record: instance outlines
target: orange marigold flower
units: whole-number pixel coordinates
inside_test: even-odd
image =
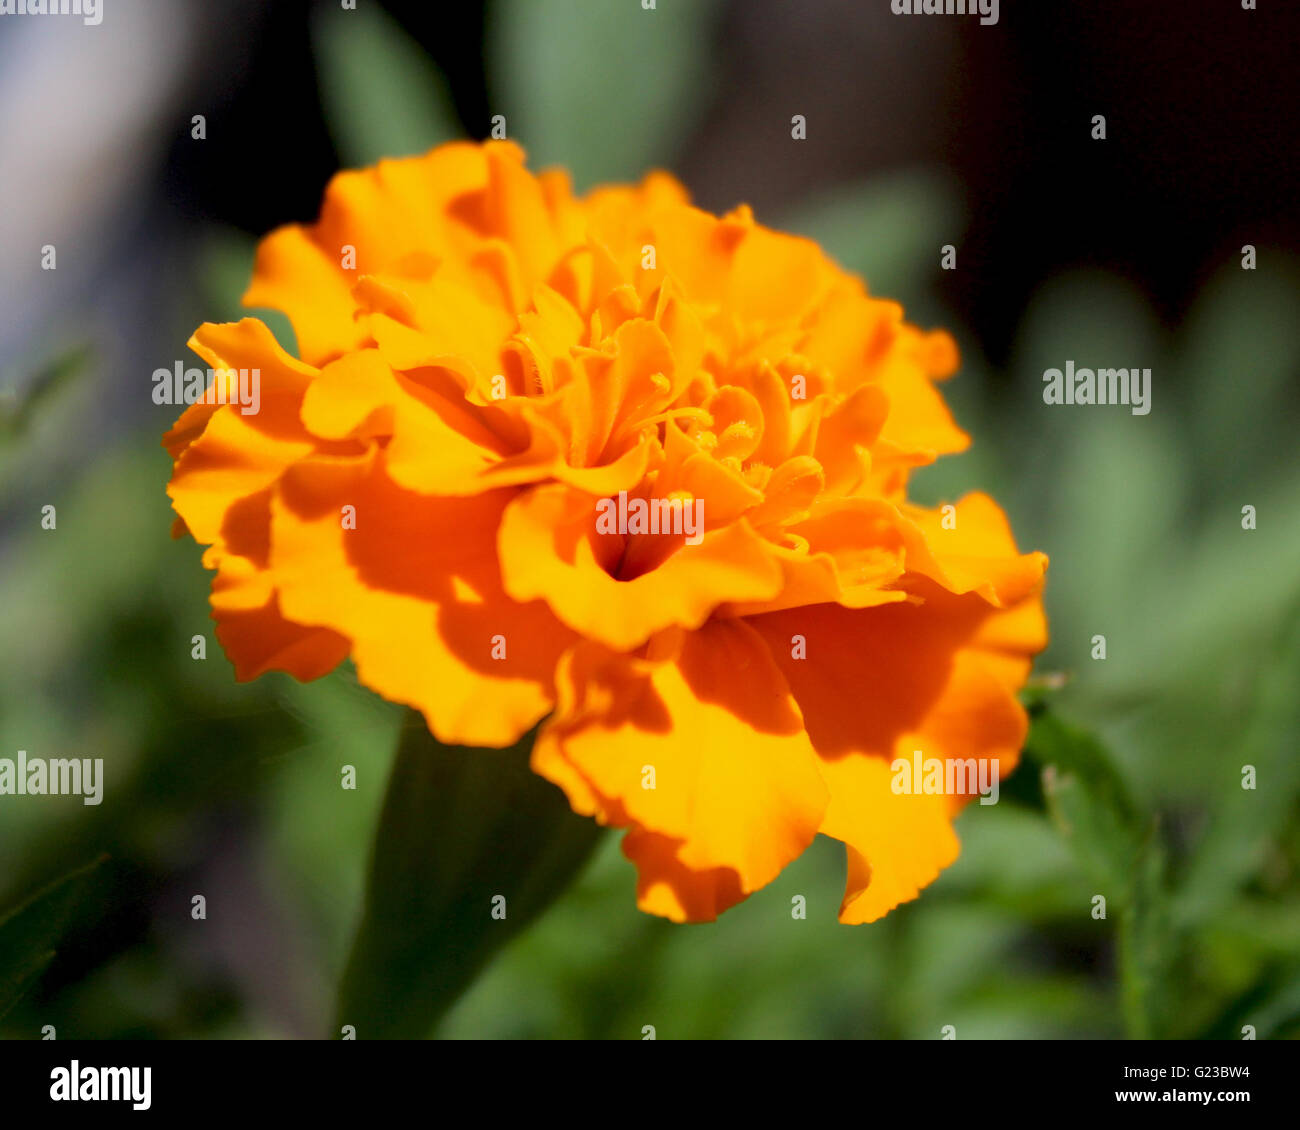
[[[262,241],[246,303],[285,311],[296,332],[301,358],[288,355],[259,320],[200,327],[190,345],[216,369],[260,369],[260,411],[201,402],[190,405],[164,441],[176,462],[168,493],[215,575],[211,598],[219,638],[242,680],[275,668],[311,680],[351,656],[360,680],[388,699],[418,708],[443,743],[511,745],[544,719],[531,755],[534,770],[562,787],[575,810],[627,831],[623,850],[639,869],[638,905],[676,920],[708,920],[769,882],[821,832],[845,843],[850,867],[841,920],[870,922],[915,895],[958,855],[951,821],[967,795],[894,792],[894,758],[986,759],[1004,774],[1014,766],[1027,726],[1015,694],[1047,637],[1040,593],[1046,558],[1018,553],[1001,510],[987,495],[970,494],[946,515],[907,502],[910,471],[968,445],[934,386],[958,365],[949,335],[921,332],[808,241],[759,226],[745,206],[719,218],[690,206],[684,188],[664,173],[576,198],[563,171],[531,175],[513,143],[455,144],[334,178],[315,225],[282,227]]]

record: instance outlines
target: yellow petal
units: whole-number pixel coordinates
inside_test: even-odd
[[[619,580],[607,570],[622,552],[618,537],[595,532],[596,500],[581,490],[558,484],[532,487],[507,505],[500,528],[499,551],[504,589],[517,601],[545,600],[559,619],[581,634],[624,652],[639,646],[653,634],[673,625],[699,629],[718,605],[726,601],[764,600],[777,594],[783,576],[758,535],[742,521],[705,535],[698,545],[683,546],[659,567],[631,580]]]
[[[438,740],[452,744],[507,745],[514,742],[551,708],[554,665],[572,637],[541,605],[512,603],[500,590],[494,551],[495,530],[505,498],[499,494],[448,500],[415,496],[391,484],[379,455],[360,459],[302,461],[283,478],[273,504],[271,564],[285,615],[298,624],[328,628],[350,639],[359,678],[387,698],[421,709]],[[347,517],[354,517],[355,529],[345,527]]]
[[[672,633],[655,641],[644,660],[634,660],[584,642],[561,668],[561,703],[540,734],[533,756],[534,769],[563,786],[575,770],[587,784],[574,803],[588,804],[603,823],[634,826],[681,842],[674,858],[693,871],[733,870],[744,893],[765,885],[813,840],[828,798],[798,710],[762,640],[740,621],[713,621],[696,633]]]

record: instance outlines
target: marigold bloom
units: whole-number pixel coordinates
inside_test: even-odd
[[[388,699],[418,707],[437,739],[452,744],[508,746],[545,718],[531,756],[534,770],[562,787],[575,810],[627,831],[623,850],[639,869],[638,905],[676,920],[708,920],[769,882],[821,832],[846,843],[849,863],[842,921],[870,922],[919,893],[959,851],[951,823],[966,796],[894,795],[890,762],[896,757],[986,758],[1012,769],[1027,727],[1015,695],[1046,638],[1040,593],[1046,558],[1018,553],[1001,510],[984,494],[967,495],[951,520],[906,501],[911,469],[968,445],[934,386],[958,365],[951,338],[917,330],[809,241],[763,228],[744,206],[719,219],[689,205],[683,187],[664,173],[576,198],[563,171],[531,175],[513,143],[455,144],[334,178],[316,225],[281,227],[262,242],[246,304],[284,310],[297,333],[300,359],[286,354],[259,320],[200,327],[190,345],[214,367],[261,369],[261,412],[201,403],[189,407],[164,441],[176,461],[169,493],[185,527],[205,546],[219,639],[242,680],[275,668],[312,680],[351,655],[360,680]],[[703,534],[597,530],[603,499],[702,501]]]

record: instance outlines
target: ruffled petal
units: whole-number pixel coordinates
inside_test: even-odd
[[[890,764],[920,752],[925,759],[986,762],[986,782],[995,763],[999,779],[1013,770],[1027,731],[1027,717],[1016,699],[1008,665],[1042,647],[1037,616],[995,610],[973,593],[958,598],[930,584],[921,600],[858,611],[825,605],[758,616],[749,621],[766,640],[806,719],[806,727],[821,760],[832,799],[821,831],[845,842],[850,850],[850,874],[843,914],[846,921],[869,921],[914,895],[956,857],[956,841],[946,823],[970,795],[893,795]]]
[[[495,532],[506,497],[496,494],[467,499],[426,498],[401,490],[386,475],[381,453],[353,459],[306,459],[284,475],[273,502],[271,565],[284,614],[298,624],[328,628],[349,639],[359,679],[388,698],[421,709],[438,739],[448,744],[511,745],[552,708],[555,663],[574,637],[540,603],[516,604],[501,591],[495,557]]]
[[[504,590],[516,601],[545,600],[557,617],[575,631],[622,652],[642,645],[651,635],[670,627],[700,628],[715,608],[727,601],[760,601],[775,596],[782,582],[782,572],[766,550],[766,543],[743,521],[703,535],[698,545],[684,545],[656,568],[626,581],[614,575],[626,541],[621,535],[597,532],[597,501],[583,491],[563,485],[534,486],[507,505],[500,528],[499,550]]]
[[[297,334],[302,361],[287,355],[260,322],[202,327],[191,344],[213,367],[258,370],[260,409],[192,404],[164,440],[173,459],[174,530],[205,543],[218,637],[241,679],[274,669],[313,679],[350,655],[361,680],[387,698],[417,707],[443,742],[509,745],[553,711],[534,748],[534,767],[565,790],[575,810],[626,829],[642,909],[679,921],[710,920],[774,877],[820,830],[845,842],[849,863],[843,921],[870,921],[917,894],[957,853],[951,822],[971,789],[895,794],[891,762],[915,755],[1012,769],[1026,733],[1016,695],[1047,635],[1040,596],[1046,557],[1018,552],[1001,509],[981,493],[933,510],[906,501],[912,470],[968,445],[937,388],[958,366],[952,337],[918,329],[808,240],[764,228],[745,205],[719,218],[691,206],[684,188],[664,173],[576,198],[563,170],[532,176],[513,142],[460,143],[333,178],[315,224],[286,226],[262,241],[246,302],[284,310]]]
[[[580,644],[561,668],[559,707],[540,733],[533,755],[533,769],[565,788],[575,807],[610,825],[636,827],[660,838],[634,840],[624,848],[639,866],[644,850],[646,891],[664,886],[684,889],[690,872],[734,871],[741,891],[750,892],[768,883],[813,840],[827,803],[827,792],[795,702],[760,638],[741,621],[712,621],[697,633],[672,632],[654,641],[643,659],[633,659],[589,643]],[[674,916],[665,892],[647,900]],[[665,837],[678,842],[669,867]]]

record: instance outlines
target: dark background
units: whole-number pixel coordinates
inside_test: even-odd
[[[1063,266],[1094,263],[1140,283],[1170,324],[1184,314],[1209,262],[1248,242],[1300,250],[1296,196],[1299,21],[1285,3],[1267,0],[1253,13],[1231,0],[1102,0],[1087,3],[1003,0],[997,26],[970,28],[962,18],[893,17],[885,0],[733,0],[720,5],[710,50],[715,88],[692,121],[670,165],[702,206],[717,213],[747,200],[759,215],[779,213],[808,191],[907,164],[948,164],[968,191],[974,223],[948,294],[996,360],[1004,361],[1019,312],[1036,284]],[[219,96],[206,147],[179,138],[167,158],[161,203],[188,221],[217,221],[260,235],[279,223],[314,218],[324,180],[340,166],[318,103],[305,0],[284,0],[249,10],[238,35],[243,71],[235,84],[197,83],[196,97]],[[384,3],[444,73],[465,136],[486,138],[495,95],[484,61],[483,37],[493,17],[492,4],[388,0]],[[789,115],[804,112],[812,125],[798,161],[789,160]],[[1090,140],[1091,117],[1106,114],[1109,138],[1103,147]],[[275,176],[230,178],[222,172],[250,162]]]

